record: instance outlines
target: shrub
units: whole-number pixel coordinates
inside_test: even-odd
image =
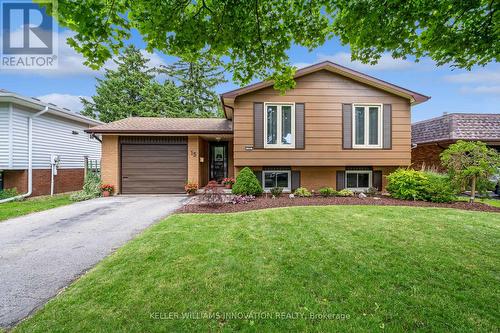
[[[428,171],[417,171],[409,169],[399,169],[387,176],[388,182],[387,189],[394,198],[409,200],[422,200],[434,202],[450,202],[456,199],[456,191],[453,185],[453,183],[448,176]]]
[[[270,193],[271,193],[273,197],[278,197],[282,194],[283,190],[283,188],[281,187],[273,187],[272,189],[271,187]]]
[[[232,193],[238,195],[261,195],[263,191],[261,186],[255,175],[251,169],[245,166],[240,172],[237,177],[232,189]]]
[[[255,200],[255,197],[251,195],[245,196],[241,195],[237,195],[232,198],[231,203],[236,204],[245,204]]]
[[[376,196],[378,193],[379,192],[377,188],[373,187],[369,187],[365,192],[366,195],[370,197]]]
[[[203,193],[202,200],[206,205],[211,206],[216,206],[220,205],[224,203],[224,194],[223,194],[221,189],[218,185],[216,181],[209,181],[209,182],[205,187]]]
[[[1,190],[0,193],[0,200],[10,198],[18,195],[17,189],[15,188],[11,188],[13,189],[9,189]]]
[[[310,197],[311,195],[307,188],[303,187],[300,187],[296,189],[294,193],[296,195],[294,196],[303,197]]]
[[[346,189],[343,189],[337,192],[338,197],[339,196],[344,197],[350,197],[354,196],[354,192],[350,190]]]
[[[101,181],[99,176],[96,173],[90,172],[85,176],[84,184],[82,190],[76,193],[71,196],[71,200],[76,201],[82,201],[91,199],[96,198],[101,196]]]
[[[198,183],[194,182],[192,182],[188,181],[185,185],[185,187],[184,188],[186,193],[191,194],[195,194],[198,189]]]
[[[424,198],[425,189],[428,185],[428,178],[423,172],[410,169],[399,169],[387,176],[387,190],[391,195],[393,197],[398,199],[413,200],[423,200]]]
[[[331,197],[337,195],[337,191],[330,187],[324,187],[320,189],[319,188],[319,192],[321,196],[326,197]]]
[[[428,182],[422,195],[424,200],[434,202],[453,202],[456,198],[456,192],[449,177],[445,175],[440,174],[431,172],[425,172],[424,174],[427,178]]]

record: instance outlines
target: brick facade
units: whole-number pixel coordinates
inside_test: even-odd
[[[102,143],[101,172],[101,177],[103,184],[110,184],[115,186],[116,193],[120,193],[120,170],[119,172],[120,164],[119,137],[115,135],[106,135],[102,137]]]
[[[419,170],[423,167],[433,170],[440,171],[444,170],[441,164],[440,159],[440,155],[447,147],[434,143],[430,144],[421,144],[417,145],[417,147],[412,149],[411,153],[412,161],[412,168]]]
[[[54,193],[62,193],[81,190],[83,185],[84,175],[84,168],[79,169],[59,169],[57,174],[54,179]],[[27,189],[28,174],[27,170],[3,170],[4,178],[4,189],[16,188],[20,194],[27,192],[28,188]],[[33,191],[32,196],[49,195],[50,193],[51,175],[51,169],[33,169]]]
[[[300,171],[300,186],[306,187],[308,189],[317,191],[323,187],[329,187],[336,188],[336,172],[347,169],[344,167],[306,167],[292,167],[291,169],[295,171]],[[398,168],[395,166],[393,167],[373,167],[373,171],[382,171],[382,184],[383,190],[384,192],[387,184],[386,176]],[[235,171],[236,176],[242,168],[236,167]],[[252,167],[253,170],[262,170],[262,167]]]

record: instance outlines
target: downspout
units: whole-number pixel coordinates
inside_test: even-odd
[[[33,119],[45,113],[50,109],[47,105],[43,110],[36,113],[28,117],[28,191],[24,194],[9,198],[1,200],[0,199],[0,203],[3,203],[19,199],[25,198],[31,195],[33,190],[32,185],[32,147],[32,127]]]

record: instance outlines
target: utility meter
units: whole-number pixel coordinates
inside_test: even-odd
[[[59,166],[60,162],[60,156],[58,155],[52,154],[50,160],[51,165],[53,174],[56,175],[57,175],[57,170]]]

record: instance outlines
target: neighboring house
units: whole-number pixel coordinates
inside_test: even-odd
[[[451,113],[412,124],[412,166],[417,169],[424,167],[443,171],[440,159],[440,155],[450,144],[454,143],[458,140],[477,141],[482,141],[498,151],[500,151],[500,114]]]
[[[219,180],[236,175],[245,166],[251,167],[266,190],[278,185],[289,192],[301,186],[316,190],[325,186],[363,190],[373,186],[383,190],[386,175],[397,167],[411,165],[411,106],[426,101],[428,97],[330,62],[324,62],[296,71],[296,87],[283,95],[273,89],[271,82],[262,82],[222,94],[221,98],[226,118],[221,119],[130,118],[91,128],[89,132],[103,135],[102,177],[104,182],[116,185],[119,193],[166,193],[183,192],[184,183],[188,180],[203,186],[211,179]]]
[[[31,117],[32,139],[31,147],[32,159],[32,196],[50,194],[51,189],[52,169],[51,161],[56,162],[52,156],[58,156],[57,174],[54,178],[54,194],[82,189],[84,170],[84,158],[100,159],[101,145],[100,141],[84,131],[89,128],[103,123],[91,119],[54,105],[45,103],[35,98],[26,97],[4,90],[0,90],[0,189],[16,188],[20,194],[28,192],[29,184],[28,176],[30,149],[29,138]]]

